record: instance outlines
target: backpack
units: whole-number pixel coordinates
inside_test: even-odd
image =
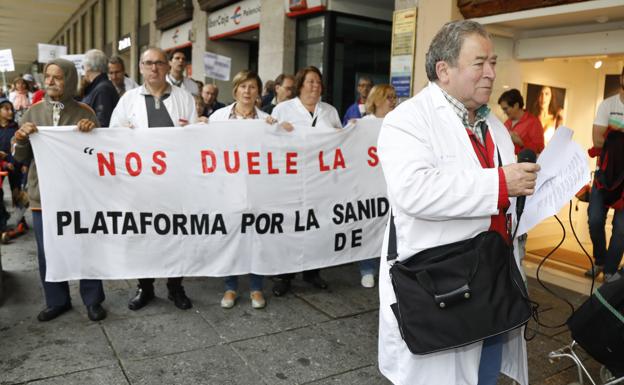
[[[585,351],[597,361],[605,365],[615,377],[624,376],[624,271],[620,270],[606,282],[574,312],[567,322],[573,338]]]
[[[605,140],[600,157],[600,166],[597,170],[595,176],[596,187],[601,190],[603,194],[605,205],[617,210],[624,208],[624,132],[611,130],[608,134]]]

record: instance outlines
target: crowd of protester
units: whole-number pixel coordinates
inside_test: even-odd
[[[184,126],[189,124],[246,119],[259,119],[290,132],[295,125],[329,128],[339,130],[354,123],[359,119],[382,119],[397,106],[397,98],[394,88],[388,84],[375,84],[370,76],[362,76],[357,79],[357,92],[354,103],[348,107],[341,119],[337,110],[329,103],[322,101],[323,89],[323,75],[318,68],[311,66],[299,69],[296,74],[282,74],[264,84],[256,72],[245,70],[241,71],[232,78],[232,102],[227,105],[219,101],[219,89],[215,83],[204,84],[185,76],[188,62],[183,50],[167,52],[157,48],[149,48],[141,54],[140,71],[144,81],[140,86],[126,74],[125,62],[118,56],[107,57],[102,51],[93,49],[86,52],[83,63],[84,75],[75,85],[68,81],[72,77],[67,73],[75,70],[62,61],[49,62],[44,71],[44,85],[41,89],[31,74],[27,74],[14,79],[8,97],[0,98],[0,166],[9,179],[14,205],[22,210],[16,210],[20,216],[16,222],[26,228],[22,211],[29,201],[24,198],[28,171],[35,163],[28,155],[18,162],[11,154],[11,139],[14,135],[25,144],[31,132],[17,132],[26,111],[43,100],[48,100],[53,106],[64,105],[58,101],[71,99],[94,114],[92,121],[95,126],[128,127]],[[544,146],[541,125],[537,118],[524,109],[523,99],[518,90],[504,92],[498,102],[510,119],[505,123],[511,134],[517,152],[524,148],[531,148],[540,153]],[[154,298],[154,278],[138,279],[137,291],[127,304],[130,310],[140,310]],[[168,296],[179,309],[188,309],[193,306],[184,289],[181,276],[167,279]],[[267,306],[263,291],[264,276],[249,273],[250,300],[253,308],[259,309]],[[70,308],[68,294],[63,293],[60,300],[50,300],[46,294],[46,308],[38,319],[45,320],[54,318]],[[379,264],[378,258],[359,262],[362,287],[373,289]],[[220,304],[224,309],[233,307],[239,297],[237,276],[231,276],[224,279],[224,294]],[[91,283],[94,301],[84,303],[96,306],[88,314],[91,319],[102,319],[106,314],[99,304],[104,297],[100,282]],[[296,273],[273,276],[273,294],[279,297],[288,293]],[[319,269],[302,272],[303,280],[320,289],[327,289],[328,284],[322,277]],[[50,92],[56,85],[50,70],[57,68],[64,81],[64,94],[55,101]],[[45,289],[45,257],[41,230],[36,232],[40,265],[43,265],[41,278]],[[0,229],[7,234],[8,212],[2,203],[0,210]],[[64,115],[67,111],[61,107],[61,111],[52,110],[50,125],[59,125],[59,114]]]
[[[185,76],[188,62],[183,50],[167,52],[157,48],[149,48],[141,54],[140,69],[144,84],[139,85],[126,74],[125,62],[118,56],[107,57],[101,50],[86,51],[83,62],[84,74],[80,79],[72,62],[58,58],[45,65],[41,90],[31,74],[27,74],[14,79],[8,98],[0,98],[0,153],[2,170],[7,170],[14,200],[28,187],[37,243],[39,265],[46,306],[38,315],[39,321],[50,321],[72,308],[67,282],[45,282],[46,265],[36,167],[29,141],[29,135],[37,131],[37,125],[77,125],[80,131],[89,131],[97,127],[162,127],[245,119],[260,119],[287,132],[300,125],[339,130],[344,128],[338,112],[332,105],[321,100],[323,93],[322,72],[312,65],[301,69],[295,74],[282,74],[264,84],[256,72],[247,70],[240,71],[233,78],[232,102],[227,105],[219,101],[219,89],[215,83],[204,84]],[[380,84],[374,87],[371,78],[358,79],[365,87],[358,86],[357,117],[347,111],[343,125],[353,124],[356,119],[381,119],[397,104],[393,86]],[[94,321],[104,319],[107,313],[101,304],[105,298],[102,282],[98,280],[80,280],[80,292],[89,318]],[[138,279],[137,290],[128,303],[128,309],[135,311],[145,307],[155,298],[153,278]],[[184,310],[193,307],[182,285],[183,277],[169,277],[167,281],[168,297],[176,307]],[[250,301],[253,308],[260,309],[268,305],[263,293],[265,276],[249,274]],[[239,298],[238,275],[224,278],[224,294],[220,304],[224,308],[232,308]],[[379,261],[375,258],[360,263],[363,287],[373,288]],[[273,293],[277,296],[286,295],[296,274],[284,274],[273,277]],[[321,276],[319,269],[303,272],[303,279],[318,289],[328,289],[328,284]],[[6,227],[7,211],[3,204],[0,208],[0,226]],[[13,159],[11,139],[15,144]],[[25,224],[22,211],[20,222]]]

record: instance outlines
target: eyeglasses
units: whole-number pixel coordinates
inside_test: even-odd
[[[163,67],[168,64],[167,63],[163,61],[142,61],[144,62],[140,63],[146,67],[153,67],[154,65],[158,67]]]

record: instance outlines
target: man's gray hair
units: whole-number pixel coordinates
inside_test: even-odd
[[[85,53],[83,62],[83,66],[86,71],[90,70],[91,71],[103,73],[107,73],[108,58],[105,53],[99,50],[95,49],[91,49]]]
[[[456,66],[460,51],[466,37],[470,35],[476,34],[488,39],[491,37],[483,26],[475,21],[467,20],[447,22],[438,32],[433,39],[426,55],[425,67],[428,79],[432,81],[438,80],[436,69],[436,63],[442,61],[446,62],[452,67]]]

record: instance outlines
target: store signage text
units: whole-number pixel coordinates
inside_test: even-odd
[[[215,39],[235,33],[251,29],[256,28],[260,21],[261,4],[259,0],[245,0],[212,13],[208,16],[208,30],[210,39]]]

